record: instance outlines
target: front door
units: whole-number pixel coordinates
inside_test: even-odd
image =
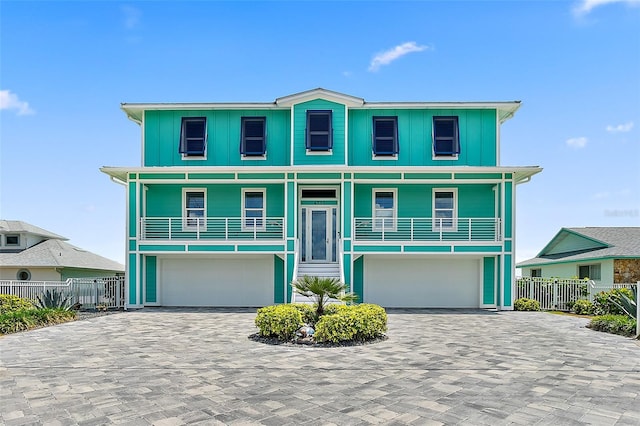
[[[302,262],[336,262],[336,207],[302,207]]]

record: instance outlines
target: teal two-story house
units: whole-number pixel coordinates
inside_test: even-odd
[[[142,167],[105,167],[101,170],[126,187],[127,213],[127,306],[257,306],[292,302],[291,282],[302,275],[337,276],[364,301],[388,307],[436,307],[512,309],[514,296],[515,204],[516,186],[542,170],[538,167],[509,167],[500,165],[500,125],[516,113],[520,102],[368,102],[360,98],[323,89],[315,89],[263,103],[124,103],[121,108],[142,130]]]

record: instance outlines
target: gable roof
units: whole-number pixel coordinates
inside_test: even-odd
[[[606,258],[640,258],[640,227],[584,227],[580,228],[562,228],[541,251],[536,257],[518,263],[516,267],[526,267],[554,263],[558,263]]]
[[[22,221],[12,220],[0,220],[0,234],[15,233],[26,233],[34,235],[43,237],[48,239],[67,240],[67,238],[41,228]]]
[[[119,272],[124,272],[124,265],[88,251],[79,248],[59,239],[49,239],[23,251],[18,253],[0,253],[0,266],[5,267],[44,267],[92,269]]]
[[[173,103],[121,103],[121,109],[126,113],[128,118],[141,125],[144,112],[148,110],[209,110],[278,109],[289,108],[296,104],[316,99],[324,99],[345,105],[352,108],[395,109],[424,109],[428,108],[457,109],[473,108],[478,109],[496,109],[500,124],[510,119],[520,107],[520,101],[497,101],[481,102],[471,101],[449,102],[368,102],[361,98],[333,91],[318,87],[313,89],[288,95],[278,98],[273,102],[257,102]]]

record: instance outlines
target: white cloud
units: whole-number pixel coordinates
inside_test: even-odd
[[[413,40],[396,46],[388,50],[376,54],[372,60],[368,69],[369,71],[373,72],[378,71],[381,66],[386,65],[407,54],[414,52],[419,52],[428,49],[428,46],[418,45]]]
[[[352,76],[353,74],[353,72],[349,71],[343,71],[342,74],[343,76],[348,78]]]
[[[13,93],[9,90],[0,90],[0,110],[17,110],[17,115],[28,115],[36,113],[31,107],[30,109],[28,102],[21,101],[15,93]]]
[[[124,16],[124,25],[126,29],[132,29],[138,26],[140,22],[140,18],[142,14],[140,10],[131,6],[125,5],[120,8]]]
[[[587,138],[585,137],[577,137],[575,138],[571,138],[566,141],[566,144],[570,147],[578,149],[584,148],[586,146],[587,142]]]
[[[631,121],[624,124],[620,124],[616,126],[608,125],[606,128],[607,131],[613,133],[624,132],[628,132],[633,128],[634,124],[632,121]]]
[[[640,0],[581,0],[577,3],[576,3],[573,9],[574,15],[581,16],[589,14],[593,9],[600,6],[613,3],[624,3],[630,5],[640,5]]]

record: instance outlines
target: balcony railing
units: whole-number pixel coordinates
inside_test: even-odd
[[[271,217],[264,218],[218,217],[195,218],[179,217],[145,217],[140,219],[140,234],[142,240],[154,240],[158,241],[169,240],[183,240],[238,241],[284,240],[283,226],[284,219]]]
[[[442,218],[397,218],[383,217],[374,218],[354,218],[354,241],[363,242],[483,242],[494,242],[501,241],[502,237],[500,233],[500,218],[456,218],[452,219]]]

